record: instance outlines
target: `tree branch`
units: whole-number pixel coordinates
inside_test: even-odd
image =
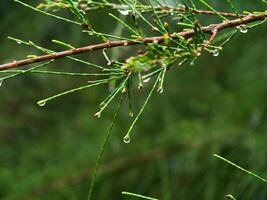
[[[36,56],[35,58],[31,58],[18,61],[13,61],[13,62],[0,65],[0,71],[32,64],[40,62],[49,60],[53,60],[61,58],[68,56],[75,55],[98,50],[116,47],[123,46],[128,46],[147,43],[152,43],[156,41],[160,43],[164,41],[164,36],[158,36],[154,37],[150,37],[139,39],[135,41],[128,41],[124,40],[116,41],[111,41],[104,43],[96,44],[78,48],[68,50],[60,52],[50,54],[46,55]],[[213,34],[213,30],[216,29],[218,32],[225,29],[238,26],[239,25],[246,24],[254,22],[264,20],[267,16],[267,12],[262,14],[251,14],[243,17],[239,19],[228,20],[221,23],[216,24],[212,24],[208,26],[202,27],[203,32],[206,33]],[[186,38],[192,37],[195,33],[193,29],[188,31],[183,31],[178,33],[174,33],[170,35],[171,38],[176,39],[178,38],[177,34]]]

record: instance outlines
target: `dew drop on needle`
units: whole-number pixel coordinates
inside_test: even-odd
[[[37,104],[42,107],[45,106],[46,102],[47,101],[38,101]]]
[[[140,82],[138,86],[139,91],[140,90],[143,89],[143,84]]]
[[[129,115],[131,118],[134,117],[134,113],[131,111],[130,110]]]
[[[215,55],[215,57],[219,56],[219,50],[218,49],[214,49],[212,53],[214,57]]]
[[[163,94],[164,89],[163,91],[163,87],[159,87],[157,91],[157,92],[161,94],[162,92]]]
[[[120,13],[120,14],[125,16],[129,15],[129,10],[118,9],[118,10]]]
[[[246,25],[244,24],[240,25],[236,27],[241,33],[247,33],[248,31],[248,29]]]
[[[129,135],[127,135],[123,138],[123,142],[127,144],[130,143],[131,140]]]
[[[101,116],[101,112],[98,112],[94,114],[95,117],[100,118]]]

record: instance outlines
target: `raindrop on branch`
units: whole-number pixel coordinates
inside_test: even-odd
[[[43,101],[38,101],[37,104],[42,107],[46,105],[46,101],[41,100]]]
[[[138,88],[139,90],[143,89],[143,85],[142,82],[139,82]]]
[[[128,10],[119,9],[117,10],[121,13],[120,14],[125,16],[129,15],[130,11]]]
[[[101,116],[101,112],[98,112],[94,114],[95,117],[100,118]]]
[[[163,94],[164,89],[163,91],[163,87],[159,87],[157,91],[157,92],[161,94],[162,92]]]
[[[244,24],[240,25],[236,27],[241,33],[247,33],[248,31],[248,29],[246,25]]]
[[[196,65],[195,64],[194,60],[193,62],[192,60],[189,65],[192,66]]]
[[[3,80],[0,80],[0,88],[2,86],[3,82]]]
[[[219,52],[220,53],[218,49],[214,49],[212,53],[214,57],[215,57],[219,56]]]
[[[130,143],[131,140],[129,135],[128,134],[123,138],[123,142],[127,144]]]
[[[131,111],[130,110],[129,115],[131,118],[134,116],[134,113]]]

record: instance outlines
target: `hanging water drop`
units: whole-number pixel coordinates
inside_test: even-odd
[[[194,60],[193,62],[192,60],[189,65],[192,66],[196,65],[195,64]]]
[[[159,87],[157,91],[157,92],[161,94],[162,92],[163,94],[164,89],[163,91],[163,87]]]
[[[94,116],[98,118],[102,117],[101,116],[101,112],[100,111],[94,114]]]
[[[45,106],[46,102],[47,101],[43,101],[42,99],[42,101],[38,101],[37,104],[42,107]]]
[[[144,83],[148,83],[149,82],[151,78],[150,77],[143,80]]]
[[[20,45],[21,43],[22,45],[22,42],[18,40],[15,42]]]
[[[235,28],[240,29],[238,30],[242,33],[247,33],[248,31],[248,29],[246,25],[244,24],[238,26]]]
[[[220,53],[218,49],[214,49],[212,53],[214,57],[215,57],[219,56],[219,52]]]
[[[129,15],[130,11],[128,10],[119,9],[117,10],[121,13],[120,14],[125,16]]]
[[[2,86],[3,82],[3,80],[0,80],[0,88]]]
[[[134,113],[131,111],[130,110],[129,115],[131,118],[134,116]]]
[[[125,87],[120,91],[124,94],[127,92],[127,88]]]
[[[143,89],[143,85],[141,81],[138,86],[139,91],[140,90]]]
[[[127,135],[123,138],[123,142],[127,144],[130,143],[131,140],[129,135]]]
[[[248,31],[248,29],[246,25],[242,25],[241,27],[240,25],[240,32],[243,33],[247,33]]]

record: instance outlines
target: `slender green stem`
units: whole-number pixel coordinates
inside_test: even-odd
[[[218,12],[217,13],[217,9],[216,11],[213,7],[203,0],[199,0],[199,1],[211,10],[219,16],[224,20],[228,20],[228,19]]]
[[[52,41],[53,43],[61,45],[70,49],[75,49],[75,47],[70,44],[68,44],[64,42],[59,40],[53,39]]]
[[[228,5],[229,5],[234,13],[240,18],[241,18],[239,14],[235,8],[232,2],[232,0],[227,0]]]
[[[101,115],[101,114],[109,104],[116,96],[121,90],[122,90],[123,86],[124,88],[131,74],[128,74],[127,76],[122,82],[115,90],[113,94],[112,92],[112,95],[109,95],[111,96],[107,98],[105,102],[103,102],[101,106],[100,111],[95,114],[96,117],[97,115],[98,119]]]
[[[132,123],[125,136],[124,139],[126,138],[130,138],[130,134],[132,130],[134,127],[134,126],[137,122],[141,114],[143,113],[144,109],[152,95],[152,94],[154,91],[156,87],[156,85],[157,85],[162,74],[163,73],[160,73],[156,80],[145,101],[139,112]]]
[[[51,63],[52,62],[54,61],[52,60],[47,62],[46,62],[42,64],[36,66],[26,70],[20,70],[14,74],[12,74],[12,75],[1,78],[0,77],[0,81],[3,81],[9,79],[14,78],[18,76],[23,75],[27,73],[30,73],[35,70],[45,66]]]
[[[92,87],[107,83],[113,80],[115,80],[123,77],[121,76],[117,77],[112,77],[114,78],[100,80],[97,82],[83,86],[69,90],[55,95],[45,99],[41,100],[37,102],[38,105],[43,106],[49,101],[56,99],[56,98],[64,96],[68,94],[76,92],[82,90]]]
[[[142,195],[129,192],[127,192],[123,191],[122,194],[125,195],[136,197],[148,200],[158,200],[158,199],[146,196]]]
[[[29,71],[28,73],[44,74],[51,75],[55,75],[72,76],[102,76],[119,75],[124,75],[121,73],[91,73],[75,72],[64,72],[54,71],[38,70],[32,70],[34,71]],[[27,72],[28,71],[26,70],[7,70],[3,71],[0,71],[0,73],[22,73],[22,74]]]
[[[225,196],[227,197],[226,198],[230,199],[231,200],[237,200],[233,195],[229,194]]]
[[[126,28],[130,31],[137,36],[140,34],[132,28],[127,24],[119,18],[111,13],[108,14],[120,23]]]
[[[51,17],[65,21],[73,24],[81,26],[83,24],[66,18],[55,15],[44,11],[29,5],[30,4],[27,4],[19,0],[14,0],[14,2],[16,2],[22,5],[35,11],[46,15]]]
[[[234,167],[254,177],[262,181],[263,182],[267,183],[267,179],[265,179],[258,175],[250,171],[245,169],[229,160],[219,155],[215,154],[213,156],[227,163],[228,164],[229,164]]]
[[[99,152],[96,164],[95,169],[93,173],[92,178],[89,189],[88,196],[88,200],[91,200],[93,191],[95,184],[98,171],[103,158],[104,152],[107,146],[111,133],[118,116],[123,100],[123,94],[122,94],[118,105],[112,121],[108,130],[108,132],[106,136],[103,144],[102,145],[100,152]]]

